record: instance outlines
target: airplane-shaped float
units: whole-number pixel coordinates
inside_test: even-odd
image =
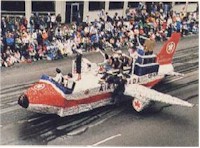
[[[138,57],[130,72],[126,76],[125,78],[121,76],[115,75],[115,77],[119,82],[122,80],[126,80],[126,84],[119,89],[119,83],[110,82],[102,80],[102,74],[96,74],[95,69],[98,67],[96,63],[90,63],[91,67],[90,70],[83,70],[82,75],[82,79],[74,82],[70,88],[65,87],[63,84],[60,84],[55,81],[49,76],[43,75],[39,81],[34,84],[24,93],[20,96],[18,100],[18,104],[24,108],[26,108],[31,111],[42,113],[51,114],[56,114],[62,117],[65,116],[76,114],[87,111],[92,110],[99,107],[108,105],[118,102],[112,100],[123,99],[123,95],[131,96],[132,100],[132,105],[134,109],[138,112],[140,112],[146,108],[150,103],[156,101],[173,105],[177,105],[189,107],[193,107],[193,104],[175,97],[165,94],[159,92],[150,88],[154,86],[163,79],[167,75],[181,76],[183,75],[175,72],[172,63],[172,59],[176,48],[180,38],[180,33],[173,33],[171,37],[164,45],[158,54],[146,55],[141,51],[143,50],[138,50]],[[89,62],[88,60],[83,58],[82,66],[84,69]],[[113,76],[112,74],[109,75]],[[73,70],[74,73],[74,67]]]

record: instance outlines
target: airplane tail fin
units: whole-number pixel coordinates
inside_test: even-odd
[[[173,33],[171,37],[164,45],[160,51],[157,56],[157,62],[161,65],[169,64],[172,63],[172,59],[176,49],[178,43],[180,39],[181,35],[180,33],[175,33],[177,32]]]

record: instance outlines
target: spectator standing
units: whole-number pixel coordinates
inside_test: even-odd
[[[128,6],[125,12],[126,16],[127,21],[128,20],[130,19],[130,8]]]
[[[2,36],[4,36],[7,30],[7,24],[4,16],[3,18],[2,16],[1,20],[1,24]]]
[[[99,20],[101,20],[105,21],[105,11],[106,10],[102,9],[99,14]]]
[[[34,29],[39,29],[40,25],[40,23],[39,14],[37,12],[34,18],[36,19],[34,21],[35,25]]]
[[[87,24],[88,26],[90,22],[89,18],[89,15],[87,15],[85,19],[86,26]]]
[[[45,19],[46,20],[47,28],[47,29],[51,28],[51,16],[49,12],[48,13],[48,14]]]
[[[34,14],[31,14],[30,21],[29,20],[30,28],[30,33],[32,34],[35,29],[34,25],[35,27],[35,18]]]
[[[112,18],[108,15],[108,12],[106,12],[106,22],[113,22]]]
[[[24,17],[26,16],[22,17],[22,25],[27,29],[28,22],[26,17]]]
[[[53,13],[53,15],[51,15],[51,28],[54,28],[56,24],[56,17]]]
[[[61,25],[62,20],[61,15],[62,14],[58,14],[56,17],[57,26]]]

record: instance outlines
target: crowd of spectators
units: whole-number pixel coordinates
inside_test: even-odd
[[[116,12],[113,18],[109,14],[103,10],[99,14],[99,18],[95,19],[95,21],[91,22],[89,16],[83,19],[83,22],[76,21],[71,24],[61,24],[62,19],[60,13],[56,16],[49,13],[45,16],[38,15],[38,13],[31,15],[29,23],[25,17],[15,18],[7,17],[1,17],[1,39],[0,43],[1,47],[1,66],[8,67],[17,63],[27,63],[39,60],[53,60],[63,58],[63,57],[74,53],[78,48],[85,52],[100,50],[104,50],[110,47],[116,50],[125,47],[136,49],[137,45],[136,38],[138,36],[142,36],[147,38],[152,37],[157,41],[163,41],[168,39],[174,31],[181,32],[182,36],[184,36],[192,33],[197,35],[198,31],[198,23],[197,18],[198,12],[187,13],[184,11],[177,13],[171,10],[169,5],[168,7],[161,3],[152,4],[150,10],[147,10],[145,4],[144,6],[141,2],[138,8],[132,9],[128,8],[126,11],[126,16],[120,16]],[[143,42],[143,38],[140,38],[141,45]]]

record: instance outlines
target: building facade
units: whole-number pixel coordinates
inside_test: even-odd
[[[94,21],[98,16],[101,10],[103,9],[111,16],[115,16],[113,15],[117,12],[119,16],[125,16],[126,10],[129,6],[129,8],[134,8],[138,7],[139,3],[140,2],[134,1],[81,1],[69,1],[65,0],[59,1],[60,0],[46,1],[33,1],[29,0],[23,1],[8,1],[2,0],[1,3],[1,14],[4,15],[18,15],[25,16],[29,20],[30,17],[32,13],[36,13],[36,12],[42,15],[47,15],[47,13],[55,14],[56,15],[61,14],[62,19],[62,23],[70,23],[74,21],[78,14],[79,15],[80,15],[81,20],[84,20],[88,15],[90,21]],[[163,2],[171,5],[173,9],[174,10],[178,12],[182,10],[184,8],[187,12],[193,11],[197,8],[198,4],[198,1],[194,2],[188,1],[184,2]],[[153,2],[141,2],[146,5],[147,9],[148,9],[149,4]]]

